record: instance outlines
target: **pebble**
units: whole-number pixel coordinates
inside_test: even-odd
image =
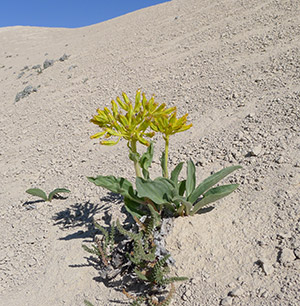
[[[51,66],[53,66],[54,62],[54,60],[50,60],[46,59],[43,64],[43,68],[46,69]]]
[[[278,156],[280,157],[276,158],[275,162],[278,164],[280,164],[284,162],[284,157],[282,156]]]
[[[59,61],[63,61],[67,60],[69,56],[65,54],[59,58]]]
[[[294,252],[295,256],[299,259],[300,259],[300,247],[299,247],[295,249]]]
[[[229,296],[227,297],[222,299],[220,305],[225,306],[232,305],[233,300],[231,296],[230,298]]]
[[[284,264],[289,263],[295,260],[296,258],[294,253],[291,249],[285,248],[281,250],[279,256],[279,260],[281,264]]]
[[[241,287],[236,287],[236,288],[231,291],[230,291],[228,295],[232,297],[241,297],[239,296],[243,295],[244,291]]]
[[[32,69],[36,70],[37,69],[41,69],[41,65],[37,64],[39,65],[36,65],[32,66]]]
[[[261,154],[262,150],[262,145],[260,144],[258,145],[253,147],[251,151],[250,150],[249,155],[254,156],[259,156]]]
[[[17,102],[31,94],[33,92],[37,92],[37,87],[34,87],[30,85],[29,85],[25,87],[24,90],[18,93],[17,94],[15,98],[15,102]]]
[[[264,271],[266,275],[271,275],[274,271],[274,269],[271,263],[266,261],[267,262],[263,262],[262,266],[263,270]]]

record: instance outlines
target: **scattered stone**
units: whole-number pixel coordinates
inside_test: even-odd
[[[59,58],[59,61],[64,61],[68,59],[69,57],[69,56],[65,54]]]
[[[15,102],[18,102],[19,100],[24,98],[31,94],[33,92],[37,92],[37,87],[34,87],[30,85],[29,85],[25,87],[24,90],[18,93],[17,94],[15,100]]]
[[[191,283],[194,285],[196,285],[202,280],[201,277],[196,277],[191,279]]]
[[[266,275],[271,275],[274,271],[274,269],[271,263],[266,261],[266,263],[265,261],[262,265],[263,271],[264,271]]]
[[[77,65],[71,65],[68,69],[68,71],[70,71],[78,67]]]
[[[222,299],[220,303],[220,305],[225,306],[232,305],[233,299],[233,298],[229,296],[227,297]]]
[[[283,156],[279,156],[279,157],[275,159],[275,162],[278,164],[282,164],[284,161],[284,157]]]
[[[252,149],[249,153],[248,155],[253,156],[259,156],[261,154],[262,150],[262,145],[260,144],[256,146],[252,148]]]
[[[286,264],[291,262],[295,260],[296,258],[294,253],[291,249],[285,248],[281,250],[279,254],[279,260],[281,264]]]
[[[244,291],[241,287],[238,287],[234,289],[231,291],[230,291],[228,295],[232,297],[239,297],[243,295]]]
[[[54,60],[50,60],[46,59],[43,64],[43,68],[46,69],[49,67],[54,65]]]
[[[269,296],[268,291],[264,288],[260,288],[259,291],[259,296],[265,298],[267,298]]]
[[[17,79],[19,79],[26,73],[24,71],[22,72],[18,75]]]
[[[41,65],[39,63],[38,65],[34,65],[32,68],[32,69],[37,70],[37,69],[41,69]]]
[[[300,247],[299,247],[295,249],[294,252],[295,256],[299,259],[300,259]]]
[[[296,162],[294,166],[295,167],[300,168],[300,162]]]

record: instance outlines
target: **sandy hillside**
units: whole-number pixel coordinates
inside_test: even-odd
[[[128,162],[125,142],[113,147],[104,147],[89,138],[98,129],[88,121],[99,107],[103,108],[124,91],[132,98],[139,87],[150,97],[154,93],[158,102],[165,102],[170,106],[177,106],[181,114],[188,112],[193,128],[171,139],[170,166],[191,158],[196,162],[198,180],[226,166],[237,163],[244,167],[225,181],[241,183],[239,190],[211,206],[213,210],[193,217],[176,219],[167,241],[168,247],[177,263],[175,272],[190,277],[190,281],[178,284],[173,305],[286,305],[293,306],[300,305],[300,57],[300,4],[298,0],[174,0],[167,3],[148,8],[100,24],[78,29],[65,29],[22,27],[0,28],[0,81],[1,103],[0,132],[0,240],[0,304],[10,306],[65,305],[80,306],[86,297],[96,305],[123,305],[127,300],[117,287],[109,287],[98,281],[98,271],[87,261],[88,255],[80,246],[93,240],[92,219],[122,216],[120,202],[108,197],[106,191],[89,183],[85,176],[118,174],[133,179],[133,166]],[[66,200],[53,200],[50,204],[35,201],[25,190],[32,187],[40,187],[48,192],[57,187],[68,187],[72,192]],[[158,140],[153,171],[159,175],[159,150],[163,143]]]

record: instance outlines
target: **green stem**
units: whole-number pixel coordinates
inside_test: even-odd
[[[137,177],[141,177],[141,170],[139,164],[137,160],[134,160],[134,164],[135,172]],[[136,140],[132,140],[131,143],[131,149],[133,153],[137,153],[137,142]]]
[[[168,170],[168,158],[169,142],[169,136],[166,136],[165,139],[165,158],[164,160],[165,164],[164,166],[165,170],[164,177],[167,178],[169,177]]]

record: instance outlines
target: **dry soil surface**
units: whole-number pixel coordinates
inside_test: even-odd
[[[108,195],[106,191],[88,182],[86,176],[114,174],[134,179],[133,167],[128,160],[125,141],[114,147],[105,147],[88,137],[98,130],[89,120],[98,108],[109,106],[111,100],[125,91],[132,98],[139,87],[149,97],[155,93],[157,102],[166,102],[168,106],[177,106],[180,114],[188,113],[194,128],[171,138],[170,167],[191,158],[196,162],[198,181],[226,166],[238,164],[244,167],[225,181],[240,183],[239,190],[210,206],[214,209],[193,217],[177,218],[167,240],[168,248],[176,260],[175,274],[189,276],[189,281],[176,284],[176,294],[171,305],[300,305],[300,53],[300,0],[175,0],[95,25],[77,29],[18,27],[0,28],[0,81],[1,103],[0,132],[0,196],[1,200],[0,293],[1,306],[82,305],[85,297],[96,305],[122,305],[128,301],[118,287],[110,287],[97,280],[98,272],[88,261],[89,256],[80,246],[93,241],[92,218],[122,217],[122,203]],[[55,200],[50,203],[38,202],[24,191],[32,187],[39,187],[49,191],[57,187],[68,187],[72,193],[64,200]],[[159,152],[163,144],[158,138],[153,171],[159,176]]]

